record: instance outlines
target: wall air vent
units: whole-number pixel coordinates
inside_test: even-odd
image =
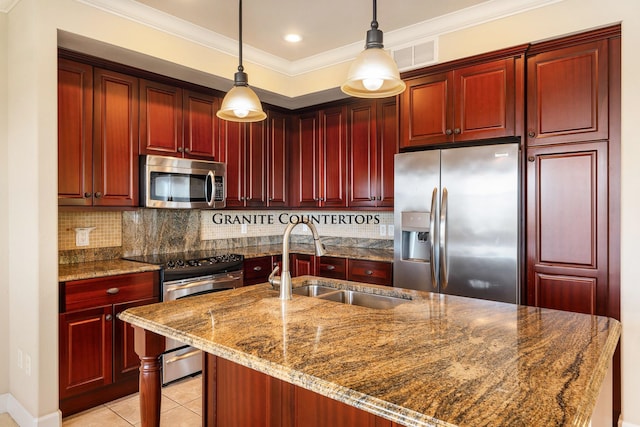
[[[423,67],[437,62],[437,38],[433,39],[424,40],[405,46],[392,49],[392,55],[397,64],[399,71],[406,71]]]

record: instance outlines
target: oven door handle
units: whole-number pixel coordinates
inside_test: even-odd
[[[201,352],[201,350],[195,350],[185,354],[167,359],[165,362],[168,364],[176,362],[193,356]]]
[[[194,287],[210,284],[213,284],[236,281],[240,278],[236,276],[228,275],[223,278],[206,279],[193,282],[182,285],[171,285],[166,290],[166,292],[173,292]],[[166,282],[164,286],[167,286]]]

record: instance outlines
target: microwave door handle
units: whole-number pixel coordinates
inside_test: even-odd
[[[214,201],[214,186],[213,184],[214,180],[214,176],[213,171],[208,171],[208,172],[205,179],[205,200],[208,206],[212,208]]]

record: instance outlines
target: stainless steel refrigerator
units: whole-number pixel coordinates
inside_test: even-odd
[[[395,158],[394,259],[394,286],[464,296],[514,303],[519,303],[520,175],[519,146],[516,142],[491,145],[442,149],[397,154]]]

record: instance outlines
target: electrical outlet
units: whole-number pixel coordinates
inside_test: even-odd
[[[24,360],[24,367],[26,375],[29,376],[31,375],[31,359],[29,354],[26,354]]]
[[[380,228],[379,232],[380,236],[385,236],[386,234],[386,225],[382,224],[380,224]]]
[[[22,369],[23,367],[23,353],[21,349],[18,349],[17,352],[17,365],[19,369]]]
[[[241,234],[246,234],[247,232],[247,224],[241,224]]]
[[[389,236],[393,236],[394,234],[394,225],[391,224],[387,226],[387,231]]]
[[[308,232],[309,230],[308,226],[306,224],[302,224],[302,231],[304,232]]]

